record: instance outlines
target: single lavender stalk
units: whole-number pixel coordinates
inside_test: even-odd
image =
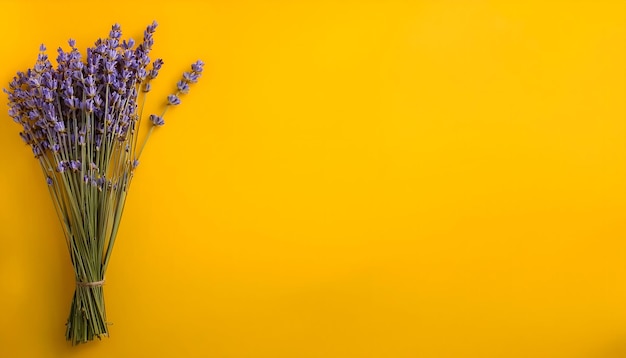
[[[150,115],[150,120],[152,124],[137,155],[136,159],[137,163],[139,159],[154,129],[154,128],[162,126],[165,124],[164,117],[170,106],[175,106],[181,104],[180,95],[189,93],[189,85],[197,82],[203,72],[204,62],[199,60],[191,65],[191,71],[185,72],[184,71],[182,79],[177,82],[177,90],[175,94],[170,94],[167,98],[167,104],[160,116],[153,114]]]
[[[88,49],[84,61],[75,46],[75,40],[68,40],[71,51],[65,52],[59,47],[56,70],[51,64],[42,45],[35,66],[25,72],[18,72],[5,91],[9,99],[9,114],[24,130],[19,134],[31,148],[42,169],[57,214],[62,226],[75,275],[76,287],[67,323],[66,338],[74,345],[109,335],[102,287],[121,220],[130,184],[140,156],[153,129],[164,124],[163,116],[169,106],[180,104],[179,94],[187,93],[189,84],[196,82],[202,71],[203,62],[199,61],[192,65],[192,71],[184,74],[176,93],[168,98],[168,104],[161,116],[150,115],[151,128],[137,153],[138,131],[146,96],[163,63],[160,59],[155,60],[148,72],[149,56],[157,24],[154,22],[145,29],[142,43],[136,46],[132,39],[120,41],[122,29],[117,24],[113,26],[107,38],[97,40],[94,46]],[[143,91],[142,104],[138,114],[138,94]]]

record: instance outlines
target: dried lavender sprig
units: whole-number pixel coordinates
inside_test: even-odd
[[[154,128],[162,126],[165,124],[164,117],[167,111],[171,106],[175,106],[181,104],[180,95],[189,93],[189,85],[197,82],[200,77],[201,77],[205,63],[200,60],[198,60],[191,65],[191,71],[184,72],[181,80],[177,84],[177,91],[174,93],[167,96],[167,103],[163,111],[160,116],[152,114],[150,117],[152,124],[136,157],[135,160],[139,161],[140,158],[147,143],[153,132]]]
[[[143,112],[145,107],[145,103],[147,98],[147,94],[151,89],[151,81],[157,78],[159,71],[164,63],[162,59],[156,59],[152,64],[152,68],[150,72],[149,70],[148,76],[142,87],[143,87],[142,94],[142,101],[136,126],[138,128],[141,123],[141,119],[143,118]],[[133,142],[132,150],[135,154],[138,140],[138,135]],[[135,129],[133,126],[133,132]]]

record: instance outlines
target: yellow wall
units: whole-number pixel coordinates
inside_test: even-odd
[[[207,61],[207,74],[173,112],[148,146],[132,190],[105,287],[112,337],[73,349],[64,340],[64,326],[73,290],[73,276],[59,226],[39,169],[4,109],[0,121],[0,357],[264,357],[575,358],[626,358],[626,4],[623,0],[481,1],[183,1],[33,2],[15,1],[1,2],[0,80],[5,85],[16,71],[32,65],[41,41],[52,50],[74,36],[82,49],[116,22],[136,38],[153,18],[160,22],[154,50],[166,63],[151,98],[155,111],[182,71],[198,57]]]

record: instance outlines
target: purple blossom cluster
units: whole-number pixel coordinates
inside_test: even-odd
[[[107,175],[107,166],[119,148],[128,152],[129,168],[134,169],[138,160],[135,153],[140,114],[138,110],[138,97],[140,93],[146,94],[151,88],[151,82],[156,79],[164,63],[162,59],[151,61],[150,52],[154,43],[153,37],[158,23],[154,22],[144,30],[142,42],[136,45],[133,39],[122,40],[122,31],[118,24],[113,25],[107,38],[97,40],[93,47],[88,48],[84,60],[76,47],[76,43],[72,38],[68,42],[70,50],[58,49],[57,66],[53,67],[42,44],[34,67],[24,72],[18,72],[5,91],[9,99],[9,115],[22,126],[21,137],[31,147],[35,157],[40,159],[45,167],[54,167],[57,173],[78,172],[89,177],[86,182],[97,183],[100,176],[94,175],[93,167],[98,168],[102,176]],[[183,74],[183,78],[177,84],[177,92],[167,97],[167,105],[179,105],[180,95],[188,92],[190,84],[197,82],[203,70],[202,60],[192,64],[192,70]],[[163,116],[150,115],[150,123],[154,126],[164,125]],[[51,182],[54,176],[47,172],[47,182]]]

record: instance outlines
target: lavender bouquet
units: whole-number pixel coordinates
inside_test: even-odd
[[[102,287],[121,219],[129,188],[143,150],[154,128],[164,125],[164,115],[168,108],[180,104],[180,96],[188,92],[190,84],[197,82],[203,70],[203,61],[196,61],[177,84],[177,91],[168,96],[162,115],[149,115],[149,129],[140,146],[138,136],[146,96],[163,63],[161,59],[151,61],[149,56],[157,23],[153,22],[145,30],[142,42],[136,46],[133,39],[121,40],[121,27],[114,24],[107,39],[98,39],[93,47],[87,49],[84,61],[71,38],[68,42],[71,49],[68,53],[59,48],[56,69],[52,66],[42,45],[34,68],[18,73],[5,91],[9,100],[9,115],[24,128],[20,135],[31,148],[40,165],[57,213],[61,222],[75,275],[76,286],[66,327],[66,339],[74,345],[109,335]]]

